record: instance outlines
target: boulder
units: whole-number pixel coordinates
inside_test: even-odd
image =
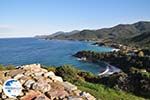
[[[27,70],[33,72],[40,72],[41,70],[41,65],[39,64],[32,64],[28,65],[25,65],[21,67],[25,70]]]
[[[19,99],[11,98],[7,98],[4,100],[17,100]]]
[[[28,76],[22,76],[19,80],[21,84],[24,84],[26,81],[31,80],[32,80],[32,78]]]
[[[85,92],[82,92],[81,96],[85,98],[87,99],[85,100],[95,100],[97,99],[90,94]]]
[[[63,82],[62,84],[66,90],[70,92],[71,91],[77,90],[77,86],[74,85],[68,82]]]
[[[43,94],[39,95],[33,100],[51,100]]]
[[[28,70],[26,71],[25,71],[24,75],[26,76],[30,76],[34,73]]]
[[[57,98],[61,99],[61,100],[70,94],[67,93],[69,92],[63,91],[65,90],[61,91],[53,89],[50,90],[50,91],[46,93],[47,97],[48,97],[52,100],[53,100]]]
[[[24,85],[24,87],[27,87],[25,88],[30,89],[33,83],[35,83],[35,81],[33,80],[27,80]]]
[[[32,89],[40,91],[43,93],[50,91],[51,87],[50,84],[47,83],[43,81],[44,82],[37,82],[33,84]]]
[[[75,95],[80,96],[80,94],[83,92],[80,90],[74,90],[73,92]]]
[[[67,100],[84,100],[84,99],[80,97],[76,97],[70,96],[70,98],[69,96]]]
[[[42,72],[38,72],[34,73],[34,76],[41,76],[45,73],[41,71]]]
[[[29,90],[26,94],[26,95],[20,98],[20,100],[32,100],[39,96],[40,95],[42,94],[38,91]]]
[[[39,82],[51,83],[54,82],[50,79],[45,77],[38,76],[35,76],[34,78],[33,76],[33,79]]]
[[[59,81],[51,83],[51,88],[54,90],[63,91],[64,89],[63,84],[62,86],[61,82],[57,82]]]
[[[19,79],[25,75],[22,74],[18,74],[13,77],[13,78],[18,80]]]
[[[0,98],[2,98],[4,100],[8,97],[3,93],[1,93],[1,97]]]
[[[63,81],[62,77],[56,76],[50,76],[48,77],[54,81],[54,82],[59,81],[59,82],[63,82]]]
[[[7,71],[5,75],[8,76],[14,77],[15,76],[19,74],[22,74],[26,71],[21,69],[15,69],[17,70],[13,70]]]
[[[47,73],[48,71],[45,69],[41,68],[41,72]]]
[[[19,80],[23,87],[22,93],[17,97],[16,96],[15,100],[54,100],[86,100],[95,100],[93,96],[92,96],[88,93],[77,90],[77,86],[74,85],[68,82],[63,82],[63,81],[62,77],[58,76],[55,75],[54,72],[50,71],[49,72],[45,69],[42,69],[40,65],[41,64],[33,64],[29,65],[25,65],[21,67],[18,69],[14,70],[0,71],[0,100],[14,100],[9,98],[3,93],[2,88],[2,84],[8,79],[13,78]]]
[[[0,93],[2,93],[3,87],[0,83]]]
[[[45,72],[44,77],[48,77],[55,76],[54,72],[51,71],[46,73]]]

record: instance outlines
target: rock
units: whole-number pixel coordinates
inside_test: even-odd
[[[21,69],[17,69],[15,70],[11,70],[7,72],[6,71],[6,76],[10,76],[13,77],[19,74],[23,74],[25,71]]]
[[[27,76],[24,76],[19,79],[19,80],[21,84],[24,84],[27,80],[31,80],[31,77]]]
[[[24,76],[23,74],[16,74],[18,75],[14,76],[14,79],[18,79],[17,80]]]
[[[85,92],[84,91],[81,95],[81,96],[86,98],[86,100],[95,100],[97,99],[90,94]]]
[[[43,94],[38,96],[33,100],[51,100]]]
[[[2,93],[3,87],[0,83],[0,93]]]
[[[38,91],[35,91],[31,90],[27,92],[25,96],[21,97],[20,100],[32,100],[39,96],[40,95],[42,94]]]
[[[44,82],[37,82],[33,84],[32,89],[41,91],[43,93],[50,91],[51,87],[50,84],[47,83],[43,81]]]
[[[33,83],[35,83],[35,81],[33,80],[27,80],[24,85],[26,88],[30,89]]]
[[[38,79],[38,77],[34,77],[34,79],[38,80],[37,81],[42,83],[43,82],[48,83],[48,84],[53,82],[51,79],[43,77],[39,77]]]
[[[41,72],[47,73],[48,71],[45,69],[41,68]]]
[[[3,84],[6,80],[12,78],[10,76],[6,76],[5,73],[9,72],[7,71],[8,72],[4,71],[0,71],[0,84]]]
[[[7,97],[3,92],[1,95],[1,98],[5,100]]]
[[[18,95],[20,96],[24,96],[25,95],[24,92],[22,92]]]
[[[80,90],[77,90],[73,91],[74,94],[78,96],[81,96],[79,95],[83,92]]]
[[[27,71],[23,74],[26,76],[32,76],[30,75],[34,73],[30,71]]]
[[[17,100],[19,99],[9,98],[4,99],[7,100]]]
[[[12,78],[9,76],[5,77],[4,75],[4,77],[0,77],[0,83],[2,84],[7,80]]]
[[[77,86],[74,85],[68,82],[63,82],[62,84],[66,90],[70,92],[71,91],[77,90]]]
[[[76,89],[78,88],[74,85],[68,82],[63,82],[63,81],[62,77],[58,76],[55,75],[54,72],[50,71],[49,73],[46,69],[41,68],[40,64],[32,64],[30,65],[25,65],[16,70],[0,71],[0,100],[38,100],[76,100],[95,100],[95,98],[91,95],[90,94],[85,92],[80,92],[82,91]],[[11,99],[9,98],[3,93],[2,88],[2,84],[8,79],[9,79],[12,78],[19,80],[23,87],[22,93],[17,97],[15,99]]]
[[[43,77],[42,77],[38,79],[37,80],[37,81],[42,83],[43,82],[48,83],[48,84],[53,82],[51,79]]]
[[[49,76],[51,80],[52,79],[55,83],[57,81],[62,82],[63,82],[63,81],[62,77],[56,76]]]
[[[66,91],[62,90],[64,91],[60,91],[58,90],[53,89],[51,90],[50,91],[46,93],[47,97],[48,97],[52,100],[53,100],[57,98],[61,99],[61,100],[67,96],[69,95]]]
[[[83,98],[79,97],[71,97],[73,96],[67,98],[69,99],[66,100],[85,100]]]
[[[62,84],[60,83],[62,82],[55,82],[51,83],[51,88],[55,90],[62,91],[64,90],[64,88]]]
[[[38,72],[33,74],[36,76],[41,76],[45,73],[43,72]]]
[[[50,91],[46,93],[48,97],[52,99],[53,100],[55,98],[59,97],[59,99],[65,98],[65,97],[69,95],[67,91],[64,90],[64,87],[59,83],[61,82],[56,81],[58,82],[55,82],[51,83],[51,90]]]
[[[41,65],[39,64],[32,64],[28,65],[25,65],[21,67],[25,70],[27,70],[33,72],[40,72],[41,70]]]
[[[55,76],[54,72],[51,71],[46,73],[45,72],[44,77],[48,77]]]

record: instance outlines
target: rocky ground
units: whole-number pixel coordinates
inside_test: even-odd
[[[92,95],[86,92],[84,92],[78,89],[77,86],[74,85],[66,81],[63,81],[62,77],[58,76],[57,76],[51,71],[47,71],[46,69],[42,68],[40,64],[33,64],[29,65],[25,65],[18,68],[14,70],[2,71],[0,71],[0,100],[97,100]],[[2,89],[2,86],[7,79],[11,79],[11,78],[19,80],[22,85],[22,92],[18,97],[14,98],[10,98],[5,95]]]

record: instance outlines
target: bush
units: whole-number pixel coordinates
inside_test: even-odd
[[[15,66],[11,65],[7,65],[7,66],[0,65],[0,71],[7,70],[11,70],[16,69]]]
[[[8,67],[7,65],[5,69],[8,70],[12,70],[17,68],[13,65],[8,65]]]
[[[56,70],[56,75],[63,77],[63,79],[71,82],[75,81],[81,78],[77,76],[79,75],[78,74],[79,70],[76,69],[70,65],[62,65],[64,66],[57,67]]]
[[[45,70],[51,71],[55,73],[56,71],[56,66],[42,66],[42,68],[47,69]]]
[[[0,71],[5,70],[5,67],[2,65],[0,65]]]

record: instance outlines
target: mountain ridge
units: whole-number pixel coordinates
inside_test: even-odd
[[[110,39],[111,41],[115,41],[125,43],[122,41],[131,42],[137,44],[147,43],[145,42],[144,43],[145,39],[145,37],[148,42],[147,38],[148,40],[150,37],[150,35],[146,35],[149,37],[146,37],[145,36],[140,39],[142,41],[136,42],[134,41],[134,37],[138,38],[138,34],[140,37],[140,35],[145,34],[145,33],[150,34],[150,21],[141,21],[131,24],[119,24],[115,26],[108,28],[103,28],[95,30],[85,29],[87,30],[77,31],[76,33],[72,34],[60,34],[50,35],[44,38],[47,39],[53,39],[70,40],[87,40],[98,41],[102,39],[104,40],[106,39]]]

